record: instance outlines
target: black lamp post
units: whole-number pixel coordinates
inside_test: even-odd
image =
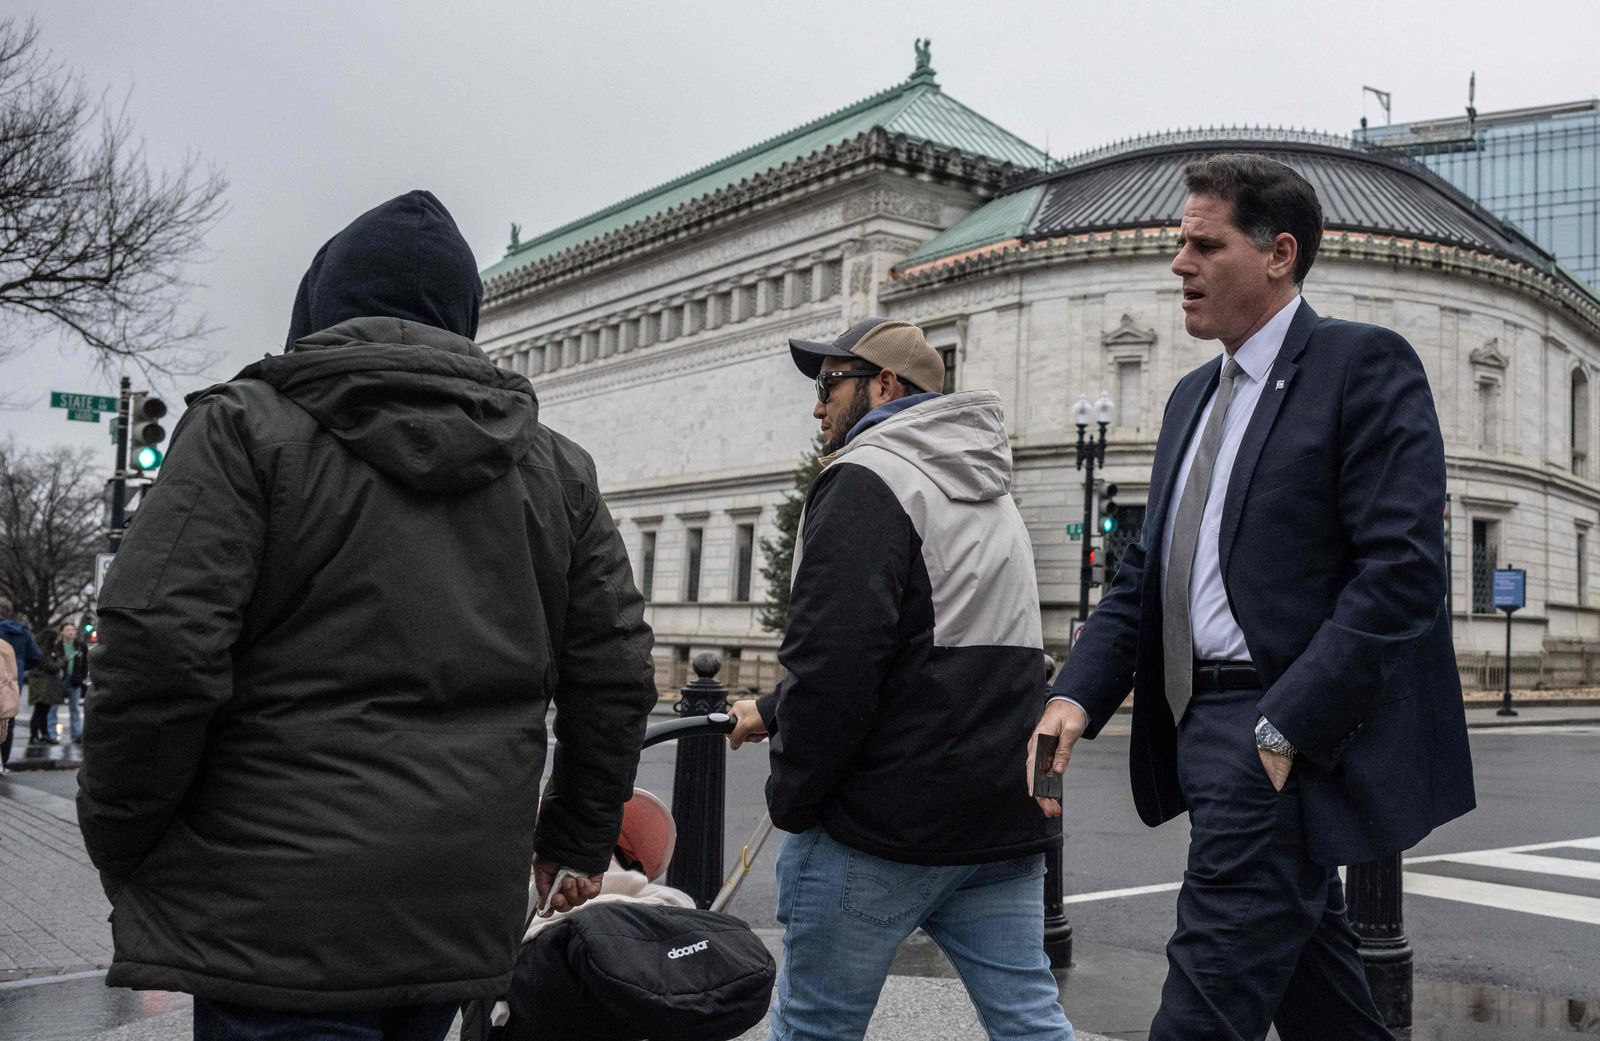
[[[1072,410],[1077,430],[1077,467],[1085,470],[1083,542],[1079,621],[1086,619],[1088,608],[1088,592],[1092,576],[1093,528],[1093,475],[1096,464],[1103,464],[1107,430],[1115,415],[1115,406],[1108,394],[1103,392],[1093,406],[1082,396]],[[1052,968],[1063,969],[1071,967],[1072,928],[1065,912],[1062,838],[1058,838],[1056,845],[1046,851],[1044,890],[1044,948]],[[1086,429],[1092,418],[1098,421],[1098,437],[1086,438]]]
[[[1096,465],[1103,465],[1109,425],[1115,420],[1116,406],[1107,392],[1103,391],[1092,407],[1087,396],[1081,396],[1073,408],[1073,420],[1077,430],[1076,467],[1084,472],[1084,512],[1081,562],[1079,622],[1085,621],[1088,614],[1089,589],[1092,583],[1094,538],[1094,473]],[[1098,424],[1098,435],[1090,438],[1086,433],[1091,418]]]

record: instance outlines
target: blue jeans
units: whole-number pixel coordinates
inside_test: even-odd
[[[1059,1003],[1059,989],[1043,950],[1043,854],[979,865],[921,866],[889,861],[846,847],[816,828],[785,838],[777,863],[779,893],[777,918],[785,926],[784,954],[771,1009],[769,1041],[858,1041],[863,1038],[899,945],[920,926],[944,952],[961,978],[991,1041],[1072,1041],[1074,1033]]]
[[[68,687],[69,725],[69,739],[74,742],[80,740],[82,733],[82,714],[81,710],[83,687]],[[55,737],[58,721],[58,706],[51,705],[47,714],[47,720],[50,736]]]
[[[448,1033],[459,1006],[455,1003],[421,1005],[345,1014],[310,1014],[274,1011],[213,1001],[196,997],[194,1001],[193,1041],[441,1041]]]

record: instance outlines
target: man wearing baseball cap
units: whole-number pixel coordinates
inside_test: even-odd
[[[815,382],[826,465],[807,495],[796,545],[788,625],[779,657],[789,674],[777,692],[736,706],[732,745],[772,736],[767,800],[774,824],[788,832],[776,865],[785,955],[772,1004],[771,1040],[852,1041],[863,1037],[898,946],[920,926],[938,943],[956,967],[992,1039],[1072,1039],[1043,950],[1043,851],[1056,840],[1009,757],[1024,756],[1038,707],[1041,622],[1030,537],[1010,495],[1011,457],[999,396],[989,390],[944,394],[944,364],[918,327],[902,321],[869,317],[830,342],[788,341],[798,369]]]

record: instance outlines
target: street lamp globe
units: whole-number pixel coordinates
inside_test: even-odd
[[[1094,409],[1096,421],[1102,425],[1110,425],[1114,422],[1116,414],[1116,406],[1109,393],[1103,390],[1095,404]]]
[[[1073,422],[1079,427],[1085,427],[1090,423],[1092,408],[1086,395],[1081,395],[1072,410]]]

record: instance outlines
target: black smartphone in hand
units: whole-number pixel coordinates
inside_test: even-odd
[[[1063,776],[1055,773],[1051,769],[1058,745],[1058,737],[1038,732],[1035,736],[1034,765],[1032,795],[1038,798],[1049,798],[1061,800],[1063,791]]]

